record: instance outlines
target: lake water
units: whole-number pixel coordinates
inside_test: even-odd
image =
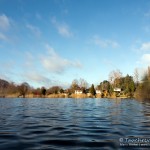
[[[34,150],[39,149],[62,150],[86,150],[117,149],[137,149],[137,146],[133,147],[132,146],[128,147],[120,146],[120,138],[130,138],[135,137],[146,138],[150,138],[150,103],[146,102],[139,102],[133,99],[45,99],[23,99],[0,99],[0,150],[28,150],[26,149]],[[150,147],[146,147],[146,149],[150,149]]]

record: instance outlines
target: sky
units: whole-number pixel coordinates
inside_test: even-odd
[[[59,85],[63,87],[68,87],[74,79],[84,78],[89,84],[89,85],[93,83],[97,85],[104,80],[108,80],[109,73],[113,70],[119,69],[125,77],[126,74],[133,75],[135,68],[142,70],[150,64],[150,0],[67,0],[0,0],[0,78],[19,84],[26,81],[31,85],[35,87],[42,87],[40,86],[50,87],[55,85]]]

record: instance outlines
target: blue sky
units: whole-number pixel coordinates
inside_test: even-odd
[[[75,79],[83,78],[90,84],[98,84],[104,80],[108,80],[109,73],[113,70],[119,69],[125,76],[128,72],[132,76],[135,68],[142,70],[150,64],[150,0],[67,0],[0,0],[0,78],[19,83],[26,81],[31,85],[37,87],[44,86],[49,87],[55,85],[59,85],[66,87]]]

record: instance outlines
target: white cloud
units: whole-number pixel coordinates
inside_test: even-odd
[[[4,41],[8,41],[8,40],[7,36],[2,33],[0,33],[0,40]]]
[[[145,42],[144,44],[143,42],[139,50],[144,51],[150,51],[150,42]]]
[[[119,47],[119,44],[115,41],[107,39],[102,39],[97,36],[94,36],[93,39],[94,44],[98,46],[103,48],[107,48],[110,47],[115,48]]]
[[[65,24],[63,25],[58,26],[58,32],[62,35],[66,37],[71,37],[72,35],[73,34],[69,31],[69,27]]]
[[[150,66],[150,54],[143,54],[140,59],[136,62],[138,65],[146,66]]]
[[[59,24],[61,23],[57,22],[56,18],[52,18],[52,20],[51,21],[58,31],[58,33],[64,37],[67,37],[68,38],[73,36],[73,34],[70,30],[69,26],[65,23]]]
[[[60,80],[55,80],[55,78],[51,76],[47,76],[40,73],[42,72],[35,71],[36,70],[32,71],[29,71],[25,73],[23,73],[24,80],[29,82],[31,86],[32,84],[34,87],[38,87],[45,86],[46,88],[50,88],[49,87],[58,85],[64,87],[68,87],[69,85],[68,83],[59,81]]]
[[[26,26],[35,36],[39,37],[41,34],[41,32],[39,28],[30,24],[27,24]]]
[[[81,68],[81,63],[77,61],[71,61],[62,57],[57,54],[53,48],[48,45],[46,45],[46,47],[48,51],[48,52],[47,56],[42,56],[41,58],[41,62],[44,68],[45,68],[50,72],[56,73],[60,74],[58,73],[62,73],[67,69],[71,67],[80,68]]]
[[[3,14],[1,15],[0,16],[0,29],[5,30],[9,29],[10,25],[10,21],[8,17],[4,14]]]
[[[144,42],[140,40],[136,40],[132,45],[131,47],[134,52],[141,54],[143,54],[149,51],[150,51],[150,42]]]
[[[144,26],[143,29],[146,33],[149,33],[150,31],[150,26],[146,25],[148,26]]]
[[[34,52],[26,51],[20,55],[18,56],[22,59],[21,60],[19,64],[15,62],[10,62],[10,63],[5,65],[4,63],[2,64],[1,62],[0,67],[0,77],[2,76],[1,74],[5,74],[5,71],[7,74],[9,78],[10,75],[15,82],[22,81],[22,82],[26,81],[32,85],[36,87],[43,86],[50,87],[48,86],[59,85],[65,86],[66,83],[60,82],[59,79],[60,78],[59,74],[63,73],[68,70],[74,69],[75,68],[79,68],[81,67],[81,63],[77,61],[66,59],[56,53],[56,52],[53,48],[48,45],[46,45],[46,51],[44,47],[44,51],[43,49],[42,53],[38,52]],[[14,74],[17,70],[17,75],[12,75],[13,72]],[[13,63],[13,66],[10,66],[12,65]]]
[[[143,54],[141,58],[141,62],[145,64],[150,65],[150,54]]]
[[[25,74],[24,73],[25,79],[26,77],[29,81],[37,83],[46,85],[49,84],[50,85],[52,81],[48,78],[36,72],[29,72]]]

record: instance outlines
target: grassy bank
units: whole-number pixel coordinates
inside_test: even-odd
[[[116,97],[115,94],[113,94],[110,96],[101,97],[101,95],[99,94],[94,95],[88,94],[71,94],[71,95],[64,93],[60,93],[58,94],[54,94],[44,95],[46,96],[42,95],[27,94],[26,94],[25,98],[79,98],[77,99],[86,98],[112,98],[110,99],[119,98],[128,98],[128,97],[124,95],[119,97]],[[10,94],[3,97],[5,98],[23,98],[23,96],[19,96],[18,92],[17,94]]]

